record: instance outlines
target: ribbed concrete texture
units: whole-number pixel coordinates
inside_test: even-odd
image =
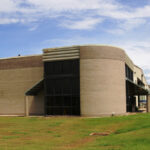
[[[42,91],[37,94],[39,95],[33,96],[28,96],[28,100],[29,104],[28,105],[29,115],[44,115],[44,92],[42,89]]]
[[[58,60],[56,61],[62,60],[77,59],[79,58],[79,46],[75,46],[71,47],[53,48],[44,49],[43,52],[43,61],[54,61]]]
[[[126,92],[125,85],[125,55],[124,51],[118,48],[113,47],[95,46],[84,46],[80,48],[80,91],[81,111],[81,115],[84,116],[98,116],[105,115],[118,114],[122,114],[126,113],[126,99],[125,90]]]
[[[147,112],[149,112],[150,114],[150,95],[148,95],[147,99],[148,97],[147,102]]]
[[[0,64],[3,64],[0,70],[0,115],[25,115],[25,92],[30,88],[36,83],[43,78],[43,70],[42,57],[36,56],[32,57],[29,57],[25,58],[19,57],[21,58],[16,58],[12,60],[10,59],[0,60]],[[38,105],[42,106],[41,102],[38,102],[39,98],[36,99],[36,97],[28,103],[30,103],[30,107],[29,109],[32,114],[40,113],[44,112],[43,111],[41,106],[40,112],[38,112],[39,107]],[[37,104],[35,104],[35,100],[37,100]],[[11,63],[8,62],[12,61],[11,62]],[[34,108],[37,107],[37,109]]]

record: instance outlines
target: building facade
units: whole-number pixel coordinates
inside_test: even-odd
[[[44,49],[42,55],[20,57],[0,59],[0,115],[69,115],[92,116],[97,116],[117,114],[124,114],[127,112],[132,112],[137,111],[140,101],[137,97],[144,96],[147,100],[148,90],[148,86],[146,80],[142,71],[139,67],[135,66],[128,56],[126,55],[125,51],[117,47],[97,45],[89,45],[85,46],[77,46],[57,48],[52,48]]]

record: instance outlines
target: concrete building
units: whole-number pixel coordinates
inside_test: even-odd
[[[88,45],[86,46],[77,46],[57,48],[52,48],[44,49],[42,55],[29,56],[0,59],[0,115],[70,115],[93,116],[97,116],[117,114],[124,114],[127,112],[132,112],[136,111],[136,106],[139,106],[140,101],[135,99],[136,97],[148,95],[148,88],[146,80],[142,71],[139,67],[135,66],[128,56],[126,55],[125,51],[117,47],[97,45]]]
[[[142,69],[135,65],[134,68],[134,82],[138,85],[148,90],[149,90],[149,87],[145,77]],[[144,110],[142,109],[147,107],[146,104],[147,106],[146,99],[147,101],[147,96],[141,95],[142,96],[138,95],[136,97],[136,105],[139,109]]]

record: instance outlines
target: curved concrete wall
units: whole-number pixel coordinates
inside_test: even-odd
[[[83,46],[81,47],[80,48],[80,91],[81,111],[81,115],[84,116],[91,116],[110,115],[114,113],[117,114],[121,114],[126,113],[126,104],[125,73],[125,61],[126,59],[125,52],[119,48],[107,46]]]

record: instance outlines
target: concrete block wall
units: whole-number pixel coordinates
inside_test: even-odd
[[[25,115],[25,92],[29,89],[40,80],[43,78],[43,69],[42,56],[40,55],[38,56],[18,57],[14,58],[4,59],[0,59],[0,115]],[[37,111],[34,109],[35,110],[30,109],[31,112],[36,114]],[[34,99],[29,102],[32,104],[32,101],[34,105]],[[31,104],[30,107],[35,108]]]

